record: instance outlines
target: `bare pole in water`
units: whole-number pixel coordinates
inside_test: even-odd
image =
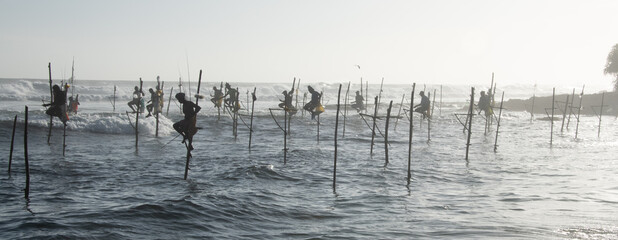
[[[30,180],[30,174],[28,158],[28,143],[27,139],[28,129],[28,106],[25,106],[25,113],[24,134],[24,158],[25,162],[26,178],[26,186],[24,191],[25,193],[25,198],[29,200],[29,194],[30,186],[29,188]]]
[[[51,63],[48,63],[49,77],[50,98],[50,105],[54,100],[54,98],[52,88],[52,84],[51,67]],[[47,140],[48,146],[50,143],[51,134],[52,130],[53,122],[53,117],[54,116],[50,115],[49,128],[48,133]]]
[[[553,88],[552,101],[552,112],[550,121],[551,123],[551,127],[550,142],[550,146],[552,145],[553,141],[553,135],[554,115],[555,105],[554,107],[555,101],[555,87]]]
[[[320,115],[322,114],[318,114],[317,117],[317,141],[319,144],[320,136],[319,138],[320,132]],[[322,102],[323,98],[323,91],[320,92],[320,97],[319,101]]]
[[[17,115],[15,115],[14,120],[14,122],[12,131],[12,135],[10,149],[9,160],[8,171],[9,177],[11,174],[11,168],[12,160],[14,145],[15,132],[17,120]]]
[[[472,131],[471,129],[474,111],[473,112],[474,100],[474,92],[475,88],[473,87],[471,88],[471,92],[470,105],[468,115],[469,115],[468,124],[468,134],[466,146],[466,153],[465,160],[468,161],[468,157],[470,144],[471,135]]]
[[[571,99],[569,107],[569,114],[568,116],[566,129],[569,130],[569,127],[571,116],[573,113],[573,107],[575,92],[575,88],[573,88],[572,95],[571,94]]]
[[[367,105],[368,99],[368,81],[366,81],[365,84],[365,110],[366,114],[368,111]],[[362,77],[361,80],[362,82]]]
[[[394,126],[394,131],[396,131],[397,124],[400,117],[401,112],[403,104],[405,97],[405,92],[402,96],[402,98],[398,112],[396,120]]]
[[[413,83],[412,87],[411,98],[410,109],[409,111],[410,115],[409,122],[410,120],[409,127],[409,141],[408,160],[408,172],[407,177],[409,182],[411,178],[411,156],[412,148],[413,128],[413,118],[412,113],[413,111],[414,101],[415,83]]]
[[[389,122],[392,106],[393,101],[391,99],[389,106],[387,110],[387,114],[386,118],[385,129],[384,143],[385,147],[385,166],[389,163],[388,148],[388,136]]]
[[[496,134],[495,139],[494,148],[494,152],[498,151],[497,150],[497,146],[499,129],[500,125],[502,109],[503,109],[504,92],[503,90],[502,95],[500,107],[499,114],[497,122]]]
[[[116,85],[114,85],[113,101],[113,111],[115,111],[116,94],[117,89]]]
[[[380,88],[380,90],[378,96],[378,100],[376,106],[376,108],[379,108],[379,104],[381,103],[381,97],[383,90],[383,85],[384,77],[382,77]],[[376,115],[374,116],[377,116],[377,112]]]
[[[536,89],[537,85],[535,83],[534,88],[532,100],[532,105],[530,115],[531,113],[531,117],[530,121],[532,121],[534,116],[534,112],[535,98]]]
[[[171,103],[171,99],[173,94],[173,86],[170,90],[170,92],[168,100],[168,104],[166,112],[166,116],[169,116],[169,108]]]
[[[63,124],[63,156],[65,156],[65,150],[67,145],[66,144],[66,129],[67,125],[65,121]]]
[[[374,111],[374,115],[372,116],[373,120],[372,137],[371,142],[370,155],[374,154],[373,153],[373,149],[375,136],[376,121],[378,108],[378,96],[376,96],[374,101],[375,103]]]
[[[252,136],[253,130],[253,123],[254,111],[255,101],[257,100],[256,95],[256,87],[254,87],[254,90],[252,94],[252,106],[251,113],[250,126],[249,145],[249,149],[251,149]]]
[[[600,137],[601,127],[601,120],[603,112],[604,98],[605,91],[604,93],[603,91],[602,96],[602,100],[600,108],[599,117],[599,122],[598,133],[598,137]]]
[[[565,108],[563,114],[561,128],[561,133],[563,133],[564,125],[566,117],[567,112],[568,110],[569,100],[569,96],[567,93],[566,97]]]
[[[578,129],[580,120],[580,116],[582,105],[582,99],[583,99],[585,84],[582,88],[582,92],[581,92],[579,104],[577,118],[576,131],[575,135],[575,139],[577,139],[578,135]]]
[[[339,115],[340,107],[340,100],[341,90],[342,84],[340,84],[338,92],[337,110],[336,115],[335,133],[334,140],[334,161],[333,180],[333,189],[335,189],[336,185],[336,172],[337,160],[338,146],[337,142],[338,128]]]
[[[351,82],[349,82],[348,85],[344,100],[344,106],[343,123],[343,133],[342,137],[346,138],[345,137],[346,122],[347,116],[347,112],[348,96],[350,88]]]

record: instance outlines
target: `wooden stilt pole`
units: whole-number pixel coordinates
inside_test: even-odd
[[[379,108],[379,104],[381,103],[381,95],[383,91],[383,85],[384,77],[382,77],[380,88],[379,94],[378,95],[378,99],[377,103],[376,108]],[[377,113],[375,116],[377,117]]]
[[[600,108],[599,117],[599,122],[598,133],[598,137],[600,137],[601,127],[601,122],[603,111],[604,100],[604,96],[605,92],[603,92],[602,95],[602,100]]]
[[[569,100],[569,95],[566,95],[565,109],[564,110],[562,119],[561,130],[561,134],[563,133],[565,120],[566,119],[566,115],[568,110]]]
[[[365,111],[367,114],[368,110],[367,106],[368,102],[367,104],[368,100],[368,81],[366,81],[365,84]],[[361,80],[362,82],[362,79]]]
[[[336,185],[336,174],[337,160],[338,146],[337,142],[338,130],[339,114],[340,108],[340,99],[342,84],[340,84],[338,92],[337,110],[336,115],[335,133],[334,140],[334,161],[333,180],[333,189],[335,189]]]
[[[115,106],[116,98],[116,94],[117,88],[115,84],[114,86],[113,101],[113,110],[115,113]]]
[[[51,67],[51,63],[48,63],[49,77],[50,98],[50,102],[51,104],[54,100],[53,92],[52,88],[52,84]],[[53,121],[53,116],[50,115],[49,119],[49,128],[48,132],[47,141],[48,145],[50,144],[50,140],[52,131]]]
[[[430,118],[432,118],[434,113],[435,105],[436,93],[436,89],[434,89],[433,94],[433,98],[431,102],[431,111],[429,115],[427,116]]]
[[[317,141],[319,145],[320,135],[319,137],[320,133],[320,115],[322,114],[318,114],[317,117]],[[320,100],[318,101],[322,101],[323,97],[323,91],[321,91],[320,94]]]
[[[410,181],[411,177],[411,157],[412,149],[413,129],[413,119],[412,114],[414,103],[415,83],[413,83],[412,88],[411,97],[410,108],[409,113],[410,111],[410,115],[409,122],[410,120],[409,127],[409,140],[408,159],[408,167],[407,176],[408,182]]]
[[[363,96],[363,85],[362,76],[360,79],[360,95]],[[364,107],[366,106],[364,102],[359,106]]]
[[[170,90],[170,92],[168,100],[168,104],[166,112],[166,116],[169,116],[169,108],[170,106],[173,93],[173,86]]]
[[[287,145],[287,141],[288,123],[287,125],[288,117],[288,113],[284,107],[284,111],[284,147],[284,166],[287,162],[287,149],[288,151]]]
[[[8,171],[9,177],[11,174],[11,170],[12,160],[14,145],[15,132],[17,120],[17,115],[15,115],[14,119],[14,123],[13,125],[11,141],[9,158]]]
[[[136,152],[138,149],[138,141],[139,127],[138,123],[139,119],[139,113],[140,113],[142,109],[141,102],[142,95],[141,95],[143,84],[143,82],[141,78],[139,79],[140,83],[140,89],[139,87],[140,92],[138,94],[138,105],[136,113],[135,133],[135,144]]]
[[[497,146],[499,129],[500,125],[502,109],[503,109],[504,92],[503,90],[502,95],[500,107],[497,124],[495,140],[494,147],[494,152],[498,151],[497,150]]]
[[[389,163],[388,146],[388,135],[389,123],[392,106],[393,101],[391,100],[388,107],[387,112],[385,127],[385,135],[384,139],[385,153],[385,166]]]
[[[474,105],[474,92],[475,88],[473,86],[471,89],[471,94],[470,105],[468,115],[469,115],[468,124],[468,134],[466,146],[466,153],[465,160],[468,161],[468,157],[470,144],[471,135],[472,131],[471,129],[474,111],[473,109]]]
[[[554,119],[554,115],[555,105],[554,107],[555,101],[555,87],[553,88],[552,101],[552,112],[550,121],[551,125],[550,143],[551,146],[553,142],[553,131]]]
[[[583,99],[585,84],[582,88],[582,92],[581,92],[579,104],[577,116],[577,121],[576,128],[575,139],[577,139],[578,135],[578,129],[580,120],[580,116],[582,105],[582,101]]]
[[[238,130],[238,111],[240,110],[235,107],[238,106],[239,106],[239,93],[238,88],[236,88],[236,92],[237,92],[236,96],[234,109],[236,109],[236,111],[234,111],[233,118],[233,131],[234,139],[237,140]],[[288,129],[289,131],[289,128]]]
[[[29,107],[25,106],[25,112],[24,133],[24,158],[25,162],[26,178],[26,186],[24,191],[25,193],[25,198],[29,200],[30,180],[30,174],[28,158],[28,143],[27,139],[28,131],[28,108]]]
[[[532,100],[531,112],[530,113],[531,117],[530,121],[532,121],[534,116],[534,112],[535,98],[536,89],[537,85],[535,83],[534,88]]]
[[[370,155],[373,155],[373,150],[375,135],[376,121],[378,109],[378,96],[376,96],[374,100],[375,105],[374,110],[374,115],[372,116],[373,122],[372,133],[371,146],[370,151]]]
[[[569,106],[569,113],[567,121],[567,125],[566,128],[568,132],[569,128],[569,127],[571,116],[573,113],[573,105],[574,101],[575,97],[574,99],[575,88],[574,87],[572,92],[571,99]]]
[[[254,87],[254,90],[252,94],[252,104],[251,115],[250,126],[249,145],[249,149],[251,149],[252,136],[253,130],[253,123],[254,111],[255,101],[257,100],[256,95],[256,87]]]
[[[348,85],[344,100],[344,106],[343,123],[343,130],[342,137],[346,138],[345,137],[346,122],[347,116],[347,112],[348,98],[351,82],[349,82]]]
[[[190,164],[190,159],[192,158],[192,154],[191,153],[192,149],[193,135],[189,136],[187,136],[188,144],[186,142],[185,145],[187,149],[186,158],[185,172],[184,175],[184,180],[186,180],[188,176],[188,172]],[[200,88],[201,86],[202,70],[200,69],[198,80],[198,84],[196,96],[199,96]],[[199,97],[196,97],[196,100],[195,105],[197,106],[199,101]],[[197,113],[195,117],[197,118]]]
[[[399,120],[402,108],[405,97],[405,92],[402,96],[402,98],[398,112],[396,120],[393,128],[394,130],[395,131],[396,131],[397,123],[398,125],[398,120]]]
[[[63,125],[63,156],[65,156],[65,150],[67,145],[66,144],[66,126],[67,126],[65,122]]]

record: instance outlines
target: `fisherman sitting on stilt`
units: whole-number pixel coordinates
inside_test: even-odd
[[[429,112],[430,102],[429,97],[425,96],[424,91],[420,91],[419,94],[421,97],[421,103],[414,106],[414,112],[422,113],[423,114],[423,118],[428,117],[429,117],[428,110]]]
[[[236,112],[240,107],[239,103],[235,100],[237,100],[238,92],[237,93],[236,89],[232,88],[231,87],[229,83],[226,83],[225,85],[227,93],[225,93],[227,94],[223,97],[230,96],[224,100],[224,101],[226,105],[232,112]]]
[[[293,106],[292,101],[294,92],[294,88],[291,88],[293,89],[289,92],[285,90],[281,93],[284,95],[284,100],[281,100],[281,103],[278,105],[281,109],[282,108],[290,114],[294,115],[297,111],[297,109]]]
[[[79,94],[77,94],[75,99],[71,96],[70,98],[69,96],[68,112],[75,114],[77,113],[78,105],[80,105],[79,100]]]
[[[51,106],[44,112],[48,115],[58,117],[66,126],[66,123],[69,119],[67,112],[67,108],[66,104],[67,98],[66,98],[69,85],[65,83],[65,88],[64,92],[58,85],[55,85],[51,88],[53,89],[54,101],[47,104],[43,104],[43,106]]]
[[[479,109],[478,114],[480,114],[482,110],[483,111],[484,111],[486,117],[487,117],[493,114],[490,103],[490,95],[486,95],[485,92],[486,91],[481,91],[479,100],[477,105]]]
[[[364,104],[364,99],[362,95],[361,96],[359,91],[356,91],[355,101],[351,106],[351,107],[356,109],[359,112],[365,109]]]
[[[316,115],[321,114],[319,113],[323,112],[323,106],[322,108],[320,103],[321,95],[321,94],[316,91],[310,86],[308,86],[308,90],[311,94],[311,99],[303,108],[303,109],[312,113],[312,119],[314,119]]]
[[[223,95],[222,89],[217,89],[217,87],[215,86],[213,86],[214,94],[212,98],[211,97],[211,102],[218,108],[220,108],[222,105],[223,98],[224,94]]]
[[[192,142],[194,134],[197,132],[196,122],[196,118],[197,114],[202,108],[192,102],[185,99],[185,93],[177,93],[175,96],[178,101],[182,104],[183,108],[183,112],[185,116],[183,120],[180,121],[173,124],[173,128],[179,133],[183,136],[182,143],[186,144],[186,140],[189,140],[187,147],[189,150],[193,150]]]
[[[128,102],[128,106],[132,109],[133,113],[140,111],[141,113],[141,108],[144,107],[139,105],[141,105],[140,101],[140,97],[143,96],[145,95],[143,91],[142,92],[138,86],[134,86],[134,91],[132,95],[133,97],[132,101]]]

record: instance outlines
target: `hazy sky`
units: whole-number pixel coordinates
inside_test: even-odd
[[[180,75],[186,80],[188,59],[192,82],[197,80],[199,69],[204,69],[206,81],[257,82],[290,82],[293,77],[299,77],[305,82],[358,82],[360,77],[377,84],[383,76],[386,83],[487,84],[493,71],[499,84],[554,84],[559,85],[606,84],[610,90],[612,78],[602,73],[608,52],[618,41],[618,1],[520,0],[515,1],[485,0],[380,1],[358,0],[306,0],[238,0],[204,1],[107,0],[103,1],[65,0],[44,1],[0,0],[0,78],[47,78],[47,63],[52,62],[53,78],[69,77],[74,56],[77,79],[117,80],[154,79],[158,74],[165,81],[176,81]]]

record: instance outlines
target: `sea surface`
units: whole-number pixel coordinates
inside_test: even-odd
[[[379,107],[377,126],[384,134],[388,104],[394,102],[389,120],[387,164],[384,139],[378,132],[371,150],[373,120],[349,109],[339,117],[336,160],[336,182],[333,186],[335,151],[335,130],[338,83],[316,83],[311,86],[324,93],[326,112],[320,115],[319,134],[317,121],[299,112],[291,118],[287,157],[284,161],[284,134],[274,120],[283,125],[283,111],[268,109],[276,108],[282,91],[290,89],[292,84],[232,83],[239,91],[243,107],[236,137],[233,133],[231,116],[226,112],[218,113],[209,100],[213,82],[202,83],[201,94],[207,95],[197,103],[203,107],[196,124],[201,128],[195,137],[188,178],[184,180],[186,149],[171,126],[183,117],[176,102],[160,118],[157,138],[155,118],[140,116],[138,142],[126,112],[130,94],[137,81],[81,81],[74,84],[74,94],[80,94],[79,114],[71,115],[66,130],[66,154],[62,155],[63,129],[59,120],[54,118],[51,141],[47,144],[48,120],[41,103],[49,100],[49,84],[46,80],[0,79],[0,239],[503,239],[618,239],[618,122],[615,116],[603,115],[599,135],[599,118],[593,115],[572,116],[562,125],[562,114],[558,109],[552,132],[551,122],[525,112],[502,111],[495,152],[497,118],[486,132],[482,115],[473,115],[468,161],[466,157],[467,133],[454,114],[466,114],[471,86],[443,85],[427,85],[417,84],[416,93],[423,89],[437,96],[431,124],[414,113],[410,169],[411,177],[408,181],[409,122],[404,110],[399,110],[404,93],[403,108],[409,109],[411,85],[384,85]],[[28,106],[28,155],[30,171],[30,197],[25,199],[24,128],[24,108]],[[505,90],[505,99],[531,97],[532,86],[498,87],[498,96]],[[249,150],[250,103],[246,94],[255,88],[257,93],[253,123],[252,144]],[[18,116],[11,172],[7,172],[13,123],[14,116]],[[379,94],[379,83],[369,85],[370,115],[373,111],[373,98]],[[164,87],[166,106],[171,86],[177,92],[178,82],[166,82]],[[536,95],[551,94],[551,88],[538,88]],[[306,84],[302,83],[298,101],[301,106]],[[157,84],[151,81],[144,83],[144,92]],[[115,110],[110,99],[117,85]],[[352,83],[350,95],[361,85]],[[342,99],[347,89],[347,81],[343,84]],[[198,84],[192,83],[192,96]],[[477,93],[487,87],[476,86]]]

